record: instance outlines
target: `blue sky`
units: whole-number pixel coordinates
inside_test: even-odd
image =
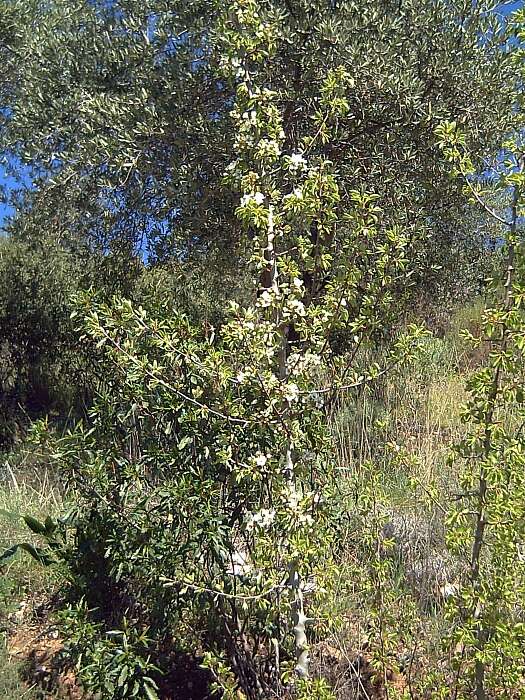
[[[0,191],[4,188],[9,191],[16,187],[16,181],[12,178],[7,175],[5,171],[5,167],[0,163]],[[13,213],[13,210],[9,207],[1,203],[0,204],[0,231],[3,223],[5,221],[6,217]]]
[[[516,1],[506,2],[502,3],[500,9],[504,14],[508,14],[515,11],[519,9],[523,3],[523,0],[514,0]]]
[[[8,192],[17,186],[16,181],[11,177],[7,173],[5,165],[0,162],[0,192],[4,187]],[[507,15],[517,10],[524,4],[525,0],[508,0],[510,1],[503,2],[494,9],[504,15]],[[13,209],[0,202],[0,233],[7,217],[13,213]]]

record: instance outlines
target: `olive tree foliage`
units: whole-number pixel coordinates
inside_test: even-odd
[[[53,408],[65,413],[76,395],[73,387],[78,380],[81,369],[78,353],[71,352],[75,339],[69,316],[71,309],[69,297],[89,281],[90,259],[84,259],[76,252],[66,251],[60,243],[51,239],[27,241],[0,238],[0,447],[7,446],[27,421],[28,416],[34,417]]]
[[[235,131],[229,116],[236,83],[222,80],[223,49],[214,31],[221,3],[205,0],[191,3],[161,0],[76,0],[72,2],[3,0],[0,15],[0,51],[4,68],[0,84],[2,148],[32,170],[35,188],[20,207],[24,217],[19,225],[31,234],[40,211],[51,226],[80,236],[105,250],[114,239],[138,250],[149,248],[153,260],[207,253],[206,264],[218,264],[214,252],[227,250],[232,264],[245,259],[246,235],[232,214],[233,201],[221,178],[225,166],[235,158]],[[287,149],[296,150],[303,135],[315,136],[319,126],[311,117],[325,76],[340,65],[349,73],[343,93],[349,107],[334,138],[325,139],[322,127],[313,147],[315,153],[331,160],[338,168],[342,200],[351,205],[352,190],[362,187],[381,196],[387,219],[431,239],[420,255],[422,264],[448,264],[447,252],[458,231],[472,245],[469,217],[455,215],[464,205],[434,143],[433,130],[441,119],[456,118],[468,126],[471,150],[478,163],[489,156],[509,118],[508,71],[505,54],[498,50],[502,33],[488,2],[399,1],[268,0],[261,9],[276,17],[275,51],[264,66],[266,84],[277,93]]]
[[[249,272],[254,292],[249,299],[229,304],[226,321],[219,328],[192,325],[182,314],[152,312],[121,298],[108,305],[91,293],[78,294],[76,319],[84,340],[101,350],[110,381],[97,399],[87,425],[54,442],[53,452],[77,497],[78,507],[73,543],[65,557],[90,606],[111,610],[112,621],[122,611],[158,645],[174,637],[182,648],[205,647],[207,663],[227,697],[263,698],[292,691],[303,697],[331,697],[324,683],[310,679],[309,641],[323,627],[315,614],[317,603],[328,595],[337,565],[337,472],[325,406],[334,396],[363,386],[412,356],[424,331],[414,326],[391,342],[382,366],[363,360],[374,333],[388,323],[399,287],[410,284],[410,232],[391,224],[376,195],[356,189],[344,196],[336,164],[318,151],[318,143],[334,140],[351,106],[345,95],[351,77],[343,65],[326,72],[310,111],[313,124],[291,149],[287,142],[280,94],[267,85],[266,67],[278,50],[282,14],[252,0],[235,0],[224,5],[212,38],[221,49],[221,73],[224,86],[235,86],[230,108],[235,156],[224,170],[224,186],[230,191],[239,227],[250,232]],[[332,352],[331,336],[342,328],[352,337],[346,355]]]

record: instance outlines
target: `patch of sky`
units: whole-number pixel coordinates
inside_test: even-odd
[[[5,231],[5,226],[10,218],[14,215],[16,211],[14,201],[16,194],[23,190],[31,187],[31,180],[29,170],[12,154],[5,155],[0,154],[0,233]]]
[[[524,4],[524,0],[507,0],[506,2],[502,2],[496,5],[493,11],[497,14],[507,16],[523,8]]]

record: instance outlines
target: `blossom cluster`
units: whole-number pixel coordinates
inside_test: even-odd
[[[249,532],[259,528],[264,530],[269,528],[274,522],[276,515],[275,509],[264,509],[264,508],[254,513],[249,513],[246,518],[246,530]]]

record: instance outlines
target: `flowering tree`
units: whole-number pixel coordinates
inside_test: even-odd
[[[349,78],[342,68],[327,73],[313,116],[317,134],[302,139],[298,148],[287,150],[279,95],[259,83],[259,68],[271,56],[279,37],[279,15],[263,13],[256,0],[235,0],[227,5],[215,40],[223,45],[221,64],[225,79],[236,85],[231,114],[237,132],[237,158],[226,168],[225,181],[239,197],[236,213],[251,239],[252,300],[230,304],[227,322],[219,329],[196,329],[181,316],[150,317],[146,310],[121,299],[108,307],[90,294],[79,295],[77,316],[85,341],[96,344],[112,378],[94,406],[90,426],[60,440],[57,449],[81,503],[77,532],[84,577],[90,566],[103,570],[112,601],[121,600],[141,624],[149,625],[159,638],[203,625],[208,662],[225,694],[239,686],[247,698],[264,698],[296,682],[298,693],[321,693],[323,685],[310,679],[307,622],[315,623],[315,601],[327,594],[337,541],[334,457],[325,405],[336,395],[371,382],[411,355],[423,330],[415,327],[393,341],[383,366],[367,364],[363,351],[391,316],[396,290],[410,282],[409,243],[402,230],[382,227],[382,212],[373,193],[351,192],[352,210],[341,211],[337,173],[329,160],[315,152],[317,144],[330,142],[348,108],[345,93]],[[343,330],[349,340],[345,355],[332,351],[334,336]]]

